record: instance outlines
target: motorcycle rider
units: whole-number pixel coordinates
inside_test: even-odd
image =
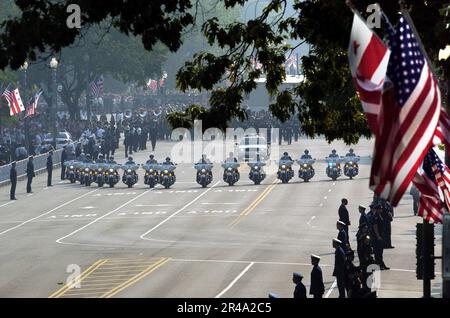
[[[172,162],[171,161],[170,157],[166,157],[166,158],[163,164],[166,165],[174,165],[172,166],[176,165]]]
[[[348,154],[347,152],[346,157],[354,157],[357,155],[353,152],[355,151],[351,148],[350,147]]]
[[[154,156],[152,153],[149,157],[149,160],[146,161],[146,164],[158,164],[157,160],[153,158],[155,157]],[[170,157],[169,160],[170,162]]]
[[[289,156],[288,152],[284,152],[283,155],[280,160],[288,160],[293,161],[291,157]]]
[[[329,157],[332,158],[339,158],[339,156],[334,148],[331,153],[330,155],[329,153]]]
[[[229,152],[229,156],[226,158],[225,163],[237,163],[238,161],[236,157],[235,158],[233,152]],[[233,168],[234,171],[237,175],[237,179],[241,178],[240,177],[240,174],[238,169],[237,168]],[[224,177],[225,179],[225,175],[226,171],[224,171]]]
[[[109,164],[117,164],[117,162],[115,161],[113,156],[110,156],[107,162]]]
[[[300,159],[312,159],[312,157],[313,156],[309,155],[309,150],[307,149],[305,149],[304,152],[303,156],[302,154]]]
[[[106,163],[106,160],[104,159],[104,155],[99,155],[99,157],[97,161],[95,162],[98,163]]]
[[[127,165],[135,165],[135,162],[134,162],[132,157],[128,157],[128,161],[124,164]]]

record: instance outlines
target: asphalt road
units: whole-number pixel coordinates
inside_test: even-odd
[[[324,162],[315,163],[316,175],[309,183],[302,183],[297,176],[288,184],[277,184],[274,170],[270,171],[262,184],[256,187],[248,178],[248,168],[241,169],[241,180],[231,188],[221,180],[221,166],[215,165],[213,183],[205,190],[195,183],[195,171],[191,164],[179,164],[176,170],[177,182],[171,189],[150,189],[143,185],[142,170],[138,185],[130,190],[120,183],[116,188],[83,187],[58,180],[59,170],[54,172],[54,187],[46,188],[46,174],[38,176],[33,183],[33,195],[25,194],[25,181],[19,182],[17,194],[19,201],[9,202],[9,187],[0,187],[0,297],[259,297],[266,298],[269,292],[277,293],[281,297],[293,297],[292,271],[300,272],[305,276],[304,283],[309,287],[310,253],[321,255],[327,297],[337,297],[332,268],[334,257],[331,241],[337,234],[335,227],[340,198],[348,197],[352,224],[351,229],[352,247],[356,248],[355,235],[359,216],[357,208],[359,204],[369,205],[372,197],[368,187],[372,141],[363,140],[353,148],[362,158],[359,176],[353,180],[341,178],[334,182],[326,177]],[[412,215],[412,200],[408,193],[395,211],[392,240],[395,249],[385,250],[385,262],[392,269],[381,273],[380,297],[421,297],[421,282],[415,278],[415,224],[422,220]],[[340,142],[329,145],[322,139],[301,141],[281,148],[297,158],[306,146],[315,158],[324,158],[334,146],[342,156],[349,149]],[[173,143],[165,142],[157,145],[156,158],[161,159],[170,153]],[[68,288],[66,281],[78,273],[78,268],[82,274],[78,285]],[[135,162],[145,162],[149,151],[134,154]],[[440,293],[440,275],[432,284],[434,296]],[[435,254],[440,255],[439,243]]]

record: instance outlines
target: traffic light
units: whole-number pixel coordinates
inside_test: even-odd
[[[429,223],[418,223],[416,226],[416,261],[417,259],[416,268],[416,273],[417,279],[421,280],[426,279],[434,279],[435,277],[434,247],[435,246],[434,239],[435,241],[434,232],[434,225]]]

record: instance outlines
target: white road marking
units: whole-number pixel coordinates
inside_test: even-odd
[[[151,205],[137,204],[139,205],[135,205],[135,207],[166,207],[171,206],[173,205],[167,204],[159,204]]]
[[[325,296],[325,298],[328,298],[332,292],[333,290],[337,285],[337,280],[334,280],[334,281],[330,288],[327,292]]]
[[[56,240],[56,243],[63,244],[65,244],[61,241],[79,232],[93,224],[115,212],[119,211],[122,208],[133,202],[144,195],[153,190],[154,189],[149,189],[130,200],[126,202],[117,208],[95,219],[89,223],[78,229]]]
[[[84,207],[80,207],[80,209],[92,209],[96,208],[91,206],[88,206]]]
[[[311,220],[312,222],[316,217],[317,216],[312,216],[308,222],[307,221],[307,225],[313,228],[315,227],[313,226],[311,226],[310,222],[311,224]]]
[[[237,276],[236,276],[234,280],[223,290],[217,295],[216,294],[215,298],[219,298],[223,295],[230,289],[231,289],[236,282],[255,264],[256,263],[252,262]]]
[[[324,199],[327,200],[327,196],[324,196]]]
[[[323,204],[321,203],[318,205],[321,207],[323,207]]]
[[[328,192],[331,192],[333,190],[329,189],[328,188]]]
[[[1,205],[0,206],[1,207],[11,204],[17,201],[10,201],[6,203]]]
[[[13,227],[0,232],[0,235],[2,235],[13,230],[23,226],[24,225],[33,221],[41,217],[49,214],[65,206],[90,194],[96,191],[98,191],[98,189],[95,189],[80,196],[64,203],[54,208],[49,211],[42,214],[38,216],[25,221]]]
[[[334,181],[332,185],[334,186],[336,183]]]
[[[34,195],[32,193],[27,195],[28,197]]]
[[[235,205],[239,203],[230,202],[226,203],[222,203],[216,202],[210,203],[204,202],[206,203],[200,203],[203,205]]]
[[[58,182],[58,184],[66,183],[64,182],[66,181],[62,181]]]
[[[149,239],[144,237],[147,235],[158,228],[165,223],[175,216],[194,203],[203,196],[210,191],[218,184],[221,182],[219,181],[213,185],[205,191],[203,192],[194,199],[172,214],[168,217],[146,232],[141,235],[140,236],[141,239],[145,240],[149,240]]]

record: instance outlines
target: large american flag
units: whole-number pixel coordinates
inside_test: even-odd
[[[43,92],[43,90],[41,89],[31,98],[30,98],[26,112],[25,118],[28,117],[33,116],[36,114],[36,110],[40,97]]]
[[[358,14],[354,14],[348,53],[350,66],[355,87],[359,96],[370,128],[376,136],[378,133],[378,116],[380,112],[382,97],[382,91],[389,59],[390,51],[383,41],[377,37],[361,18]]]
[[[450,207],[450,171],[446,165],[440,159],[433,149],[430,149],[427,154],[423,162],[423,169],[427,176],[437,184],[441,190],[447,207]]]
[[[389,200],[395,207],[408,187],[432,143],[439,123],[441,104],[440,92],[437,83],[423,54],[414,33],[403,16],[401,16],[395,33],[389,31],[389,42],[392,53],[388,64],[387,76],[391,82],[389,88],[384,88],[382,106],[379,117],[379,126],[380,132],[376,140],[370,181],[371,187],[378,195]]]
[[[103,75],[100,75],[92,82],[90,86],[91,92],[91,96],[95,98],[97,98],[103,95],[104,89],[104,82]]]

